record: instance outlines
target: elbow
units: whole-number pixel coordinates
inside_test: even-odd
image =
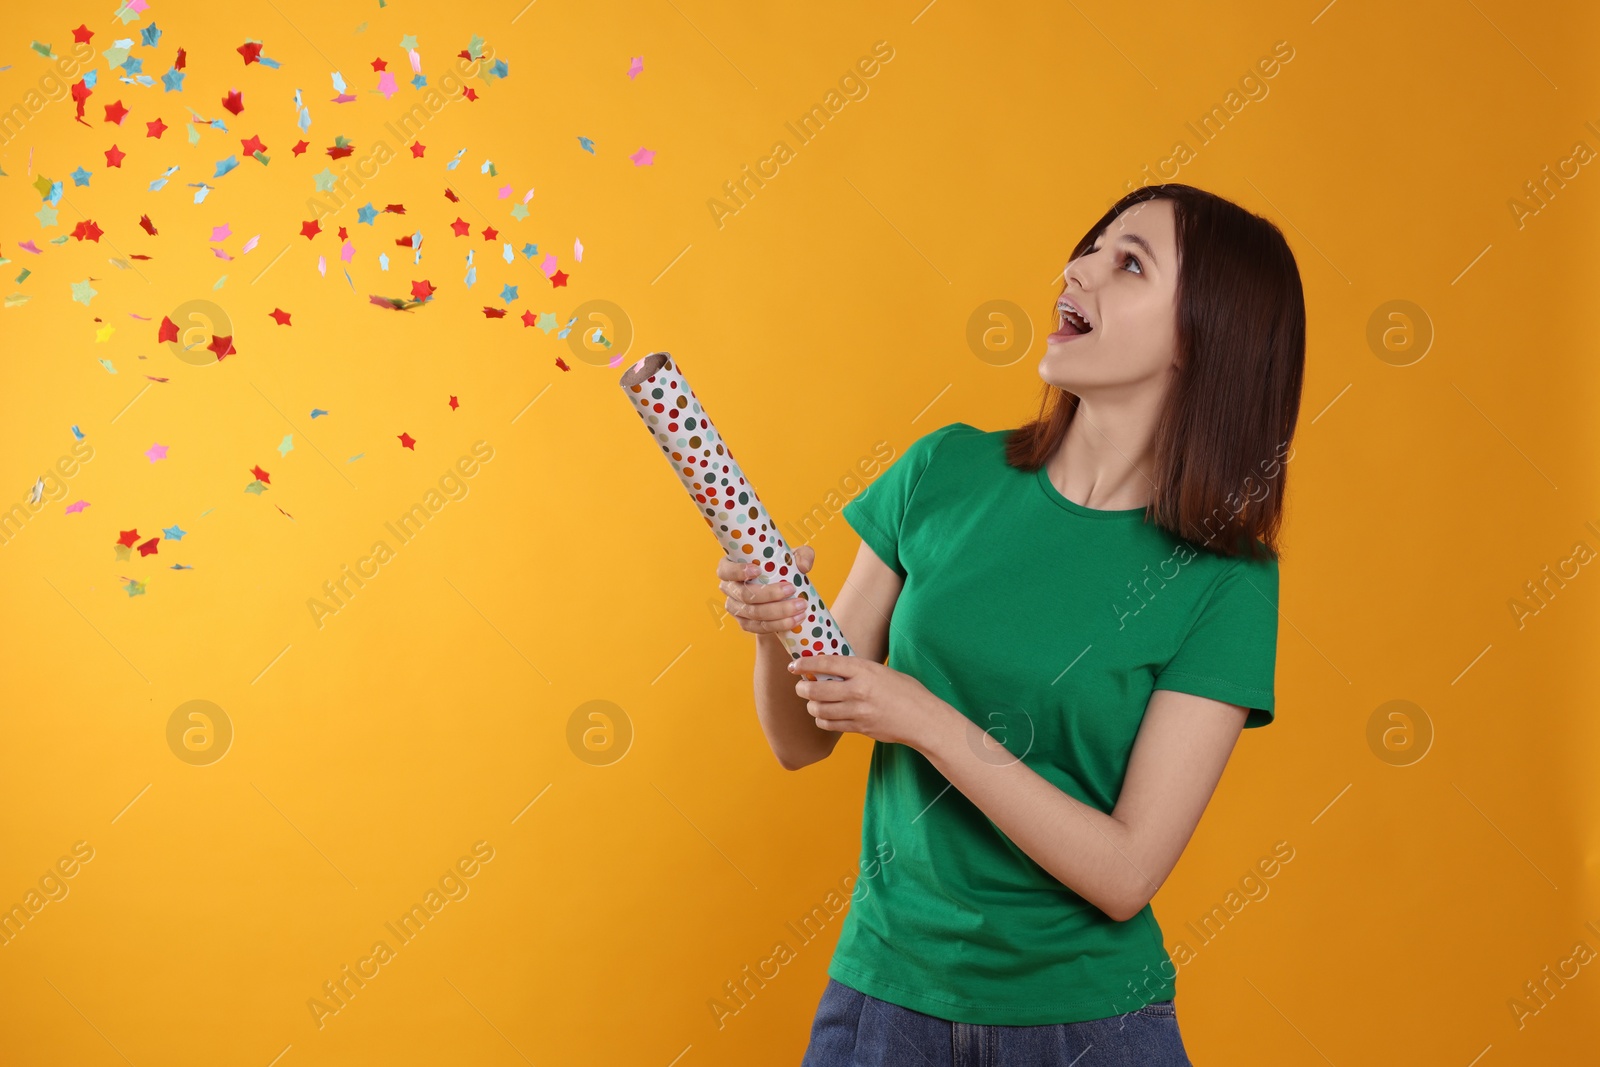
[[[1117,901],[1117,912],[1112,916],[1119,924],[1138,917],[1140,912],[1150,906],[1150,897],[1143,893]]]
[[[811,764],[814,760],[797,760],[789,758],[781,754],[775,753],[777,761],[782,769],[786,771],[797,771]]]
[[[1106,912],[1110,918],[1120,923],[1129,921],[1138,916],[1149,904],[1151,900],[1151,895],[1135,892],[1124,893]]]
[[[1136,904],[1132,906],[1126,902],[1120,902],[1105,913],[1116,923],[1125,923],[1136,917],[1143,909],[1144,904]]]

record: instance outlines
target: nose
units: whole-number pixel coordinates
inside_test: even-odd
[[[1093,272],[1090,264],[1086,263],[1086,254],[1069,262],[1062,272],[1063,280],[1069,290],[1075,281],[1080,290],[1088,290],[1094,288],[1091,283]]]

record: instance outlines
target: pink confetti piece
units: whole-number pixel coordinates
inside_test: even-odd
[[[347,263],[351,261],[355,253],[353,242],[346,241],[341,249],[340,256],[341,261]]]
[[[65,513],[70,514],[80,512],[89,506],[89,502],[80,499],[66,507]]]
[[[632,58],[628,72],[628,77],[632,80],[643,70],[643,56],[637,56]]]
[[[582,262],[584,247],[580,239],[575,238],[574,245],[574,254],[576,262]]]
[[[558,262],[557,257],[552,253],[546,255],[541,265],[541,268],[548,278],[557,270]]]
[[[319,255],[317,262],[317,267],[319,274],[325,277],[326,273],[326,263],[325,256]]]
[[[242,247],[241,254],[249,253],[256,247],[260,238],[259,234],[249,239]]]
[[[41,250],[37,248],[32,240],[18,243],[18,247],[36,254],[42,254]]]
[[[211,249],[216,257],[228,261],[232,261],[234,257],[230,255],[223,249],[219,247],[213,247]]]
[[[512,193],[512,186],[507,185],[498,190],[498,199],[504,199],[509,198]]]
[[[656,151],[641,146],[638,150],[629,157],[636,166],[646,166],[653,165],[653,161]]]
[[[386,70],[380,73],[378,85],[378,91],[384,94],[387,99],[395,95],[398,89],[394,73]]]
[[[221,242],[231,235],[231,230],[227,223],[213,228],[210,240],[214,242]]]

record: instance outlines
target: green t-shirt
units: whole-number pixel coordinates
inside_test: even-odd
[[[1144,509],[1097,511],[1067,500],[1040,471],[1022,472],[1004,462],[1006,434],[955,423],[921,437],[842,512],[877,556],[906,580],[891,617],[887,666],[910,675],[980,725],[1031,769],[1076,799],[1110,814],[1152,689],[1178,690],[1248,707],[1247,728],[1273,721],[1278,589],[1278,562],[1221,557],[1143,522]],[[836,980],[871,996],[936,1017],[985,1025],[1046,1025],[1110,1017],[1174,995],[1175,971],[1150,906],[1128,921],[1116,922],[1043,869],[913,747],[874,741],[863,813],[861,875],[828,972]]]

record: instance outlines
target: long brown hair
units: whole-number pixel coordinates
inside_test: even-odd
[[[1211,193],[1180,183],[1143,186],[1119,199],[1077,243],[1072,260],[1085,253],[1117,215],[1132,204],[1160,198],[1173,201],[1180,263],[1175,295],[1180,366],[1155,427],[1156,490],[1144,518],[1184,540],[1223,556],[1277,557],[1287,475],[1286,455],[1297,423],[1304,367],[1306,325],[1302,285],[1294,256],[1275,224]],[[1011,466],[1035,472],[1055,455],[1077,410],[1078,397],[1057,386],[1045,384],[1038,418],[1012,431],[1006,440],[1006,460]]]

